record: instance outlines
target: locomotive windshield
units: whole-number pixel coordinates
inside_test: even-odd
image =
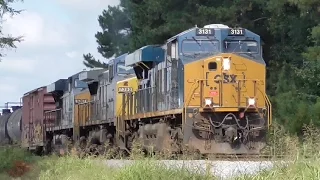
[[[224,44],[225,52],[230,53],[250,53],[250,54],[254,53],[258,53],[259,51],[259,47],[257,42],[255,41],[234,41],[228,40],[230,41],[225,41]]]
[[[117,73],[120,74],[130,74],[134,73],[134,72],[133,68],[129,66],[125,66],[125,64],[123,63],[118,63],[117,66]]]
[[[219,50],[219,41],[204,39],[206,40],[192,39],[193,40],[189,39],[188,40],[184,40],[182,43],[182,52],[184,56],[200,56],[203,54],[213,54],[218,52]]]

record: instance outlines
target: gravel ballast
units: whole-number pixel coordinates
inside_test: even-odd
[[[161,163],[171,168],[179,168],[184,167],[195,172],[201,173],[205,173],[209,171],[216,177],[222,179],[226,179],[246,174],[251,175],[255,174],[261,171],[270,169],[274,166],[274,162],[268,161],[218,161],[196,160],[159,160],[155,162]],[[107,166],[116,168],[120,168],[127,165],[130,165],[135,161],[131,160],[107,160],[105,162]]]

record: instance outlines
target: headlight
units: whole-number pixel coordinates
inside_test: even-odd
[[[255,105],[255,99],[253,98],[249,98],[248,101],[248,105],[251,106]]]
[[[205,105],[211,105],[212,103],[212,102],[211,98],[206,98],[205,101]]]
[[[230,65],[230,59],[228,58],[223,58],[223,70],[230,70],[231,63]]]

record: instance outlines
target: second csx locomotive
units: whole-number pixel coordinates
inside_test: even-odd
[[[265,145],[266,141],[266,132],[271,124],[271,105],[266,94],[266,66],[263,56],[260,36],[245,28],[231,28],[225,25],[217,24],[211,24],[201,28],[195,27],[185,31],[169,39],[163,45],[149,45],[140,48],[130,54],[124,54],[108,62],[108,69],[94,69],[78,73],[67,79],[59,80],[47,87],[48,94],[52,94],[58,109],[44,112],[45,120],[43,124],[45,131],[41,145],[47,150],[52,148],[61,148],[69,141],[81,145],[87,144],[91,145],[102,146],[106,143],[130,152],[134,141],[140,142],[146,150],[151,148],[157,151],[170,150],[176,152],[180,152],[185,148],[195,149],[202,154],[258,154]]]

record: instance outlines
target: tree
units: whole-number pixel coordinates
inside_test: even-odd
[[[98,16],[98,21],[102,31],[100,31],[95,34],[96,42],[99,44],[97,49],[100,54],[106,59],[123,54],[128,52],[129,48],[128,44],[131,31],[131,25],[128,17],[126,14],[125,9],[121,4],[114,7],[108,6],[108,10],[103,10],[102,15]],[[106,68],[107,64],[95,59],[89,52],[88,54],[84,55],[84,62],[83,62],[85,66],[90,68],[97,67],[102,67]]]
[[[84,60],[84,62],[83,62],[86,67],[91,68],[96,68],[94,67],[103,68],[107,68],[108,66],[109,65],[105,63],[100,61],[101,60],[97,60],[89,53],[84,55],[83,54]]]
[[[4,35],[0,26],[0,48],[3,49],[7,49],[16,48],[16,43],[22,41],[22,36],[14,37],[10,35]],[[4,19],[4,15],[8,14],[11,16],[18,14],[22,11],[20,10],[16,10],[10,6],[10,4],[19,1],[23,1],[21,0],[0,0],[0,15],[1,21],[2,23]],[[4,53],[0,53],[0,60],[1,62],[1,58],[5,56],[5,54]]]
[[[240,26],[260,35],[264,43],[263,56],[267,63],[267,91],[272,100],[274,116],[280,123],[287,124],[286,127],[291,133],[301,132],[302,126],[309,123],[312,120],[314,124],[320,125],[320,115],[319,111],[320,107],[320,85],[319,81],[320,75],[320,13],[319,8],[320,4],[320,0],[246,0],[228,1],[206,0],[191,0],[187,1],[179,0],[150,0],[146,1],[140,0],[122,0],[120,11],[109,7],[108,13],[103,13],[104,21],[107,25],[101,27],[113,27],[115,17],[125,17],[120,19],[117,23],[121,22],[127,25],[119,28],[129,27],[130,31],[129,35],[124,38],[115,36],[117,34],[106,31],[97,34],[100,52],[105,57],[109,57],[123,51],[130,52],[149,44],[163,44],[165,40],[179,33],[196,25],[201,27],[207,24],[217,23],[227,25],[231,27]],[[99,61],[91,61],[93,64]]]
[[[320,38],[320,32],[318,28],[320,22],[318,9],[320,2],[316,0],[292,0],[286,1],[270,0],[269,7],[269,11],[272,12],[268,27],[273,36],[274,42],[272,43],[270,55],[272,63],[271,64],[272,79],[268,79],[273,85],[272,91],[275,116],[278,121],[286,125],[287,130],[293,133],[301,133],[304,124],[308,124],[312,121],[315,125],[320,125],[319,112],[319,108],[320,84],[318,80],[320,76],[320,50],[319,46]]]

